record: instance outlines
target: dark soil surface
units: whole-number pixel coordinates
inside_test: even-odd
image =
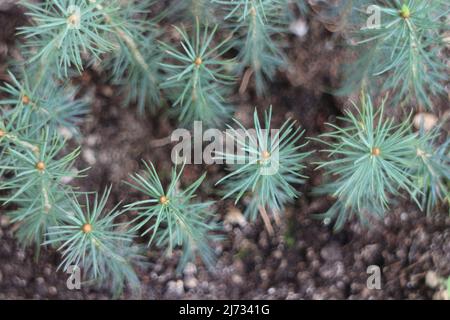
[[[219,259],[214,270],[207,270],[200,261],[195,265],[189,264],[182,275],[175,274],[179,254],[169,258],[152,246],[147,253],[149,265],[138,271],[142,282],[142,298],[147,299],[219,299],[439,299],[444,297],[443,289],[432,281],[450,276],[450,220],[447,208],[442,208],[427,218],[412,203],[400,198],[383,221],[372,221],[369,227],[363,226],[355,219],[346,224],[342,231],[335,233],[333,227],[313,218],[313,214],[323,212],[332,204],[331,199],[311,197],[310,190],[321,183],[322,175],[310,165],[306,173],[311,177],[308,184],[300,187],[304,196],[288,207],[280,225],[275,226],[275,236],[269,236],[261,220],[251,223],[242,219],[240,214],[242,207],[235,208],[231,202],[220,202],[215,206],[225,226],[225,241],[213,245]],[[142,159],[153,161],[162,177],[167,176],[172,165],[170,158],[171,145],[164,142],[177,125],[162,112],[155,115],[139,115],[134,107],[126,108],[120,107],[120,99],[114,96],[115,88],[109,86],[100,71],[89,70],[75,82],[82,85],[84,93],[92,97],[92,111],[82,125],[82,138],[70,141],[74,146],[81,143],[83,154],[75,166],[79,169],[90,167],[87,178],[72,182],[84,191],[101,190],[112,184],[111,207],[120,200],[126,203],[137,199],[138,195],[123,183],[129,174],[140,170]],[[306,136],[313,137],[325,131],[325,122],[334,122],[347,102],[345,98],[335,98],[326,91],[338,82],[338,69],[347,59],[341,45],[342,39],[326,30],[321,23],[313,19],[307,22],[309,30],[305,37],[290,39],[291,47],[287,50],[291,63],[287,70],[282,70],[270,87],[270,98],[258,100],[253,97],[251,87],[245,94],[235,96],[236,117],[248,125],[255,106],[262,110],[273,104],[275,126],[291,116],[306,130]],[[10,224],[6,216],[0,215],[0,299],[24,298],[29,299],[111,299],[108,291],[85,286],[80,290],[68,290],[66,284],[68,275],[56,270],[60,260],[59,253],[42,247],[39,260],[35,260],[35,248],[22,249],[14,239],[15,226]],[[214,194],[214,184],[224,173],[222,166],[201,166],[188,166],[182,181],[186,183],[191,182],[206,170],[209,174],[201,192],[203,197]],[[378,265],[382,271],[381,290],[371,290],[366,287],[369,265]],[[0,46],[10,37],[0,33]],[[443,104],[436,112],[440,117],[447,107]],[[121,298],[131,298],[130,292],[125,292]],[[307,147],[313,149],[318,146],[311,142]],[[0,25],[5,21],[2,15]]]

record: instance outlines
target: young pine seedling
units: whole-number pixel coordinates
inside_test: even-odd
[[[442,95],[446,93],[444,85],[448,78],[449,68],[444,60],[444,51],[446,46],[443,35],[445,30],[448,30],[448,16],[450,9],[449,1],[431,0],[409,0],[405,1],[377,1],[374,9],[379,16],[379,21],[372,25],[366,25],[371,18],[363,19],[363,25],[355,35],[357,46],[360,52],[360,58],[354,65],[349,68],[345,76],[347,84],[341,92],[347,93],[362,83],[367,83],[375,95],[380,95],[383,91],[391,92],[391,105],[404,104],[415,100],[419,105],[429,108],[433,107],[432,97]],[[361,1],[364,8],[374,4],[373,1]],[[358,14],[367,11],[354,10]]]
[[[11,73],[9,73],[11,84],[7,83],[0,87],[0,91],[6,92],[7,98],[0,101],[0,106],[12,106],[13,110],[4,112],[4,116],[8,117],[11,112],[17,115],[20,113],[20,118],[16,118],[15,121],[21,121],[23,125],[28,126],[34,130],[45,129],[47,126],[50,130],[55,133],[58,129],[65,128],[73,134],[79,135],[79,131],[78,126],[84,116],[88,113],[89,109],[86,101],[80,99],[76,99],[77,89],[67,83],[63,84],[58,83],[51,78],[48,74],[38,80],[36,74],[29,74],[22,71],[22,81],[20,81]]]
[[[85,0],[76,1],[68,0],[47,0],[37,3],[26,1],[20,2],[27,10],[26,14],[31,18],[32,25],[19,28],[19,34],[23,35],[27,41],[25,45],[26,56],[30,58],[30,63],[48,64],[57,69],[57,74],[61,77],[67,77],[69,68],[74,68],[80,72],[84,69],[83,55],[88,54],[92,58],[100,62],[100,55],[113,50],[113,43],[109,40],[116,27],[110,23],[112,15],[118,14],[120,8],[115,0],[111,2],[102,0],[93,1]]]
[[[180,49],[162,43],[169,60],[161,65],[168,78],[163,82],[162,87],[173,99],[173,105],[178,111],[180,121],[186,125],[192,125],[193,121],[203,121],[206,126],[221,126],[232,111],[231,107],[226,101],[226,97],[230,95],[233,82],[233,77],[228,74],[232,61],[220,58],[228,50],[226,46],[227,40],[214,45],[214,37],[218,26],[210,30],[207,26],[201,27],[198,20],[190,38],[184,29],[176,28],[182,40]]]
[[[411,170],[417,166],[416,151],[417,135],[411,132],[411,123],[408,119],[399,124],[395,124],[393,119],[383,119],[384,102],[376,112],[369,97],[363,97],[359,109],[355,104],[356,116],[346,109],[344,118],[338,118],[346,125],[342,126],[328,124],[334,131],[321,135],[319,140],[328,147],[321,151],[328,154],[328,159],[319,163],[318,168],[324,168],[331,181],[316,190],[317,193],[331,195],[337,199],[335,204],[328,211],[319,217],[330,219],[337,218],[335,229],[341,229],[348,218],[356,214],[363,222],[367,222],[367,216],[382,217],[391,202],[390,196],[400,196],[403,189],[416,201],[417,188]]]
[[[247,206],[245,213],[253,222],[260,213],[262,217],[268,232],[273,233],[273,228],[270,222],[269,213],[278,221],[286,203],[301,195],[293,185],[303,184],[306,177],[301,174],[304,168],[303,161],[310,153],[300,151],[306,144],[296,145],[303,134],[300,128],[295,128],[295,122],[289,120],[284,123],[279,130],[271,129],[271,122],[272,108],[264,114],[264,122],[265,128],[262,128],[256,109],[254,113],[254,130],[247,130],[239,121],[234,120],[238,126],[237,130],[228,125],[227,136],[237,143],[237,150],[228,150],[224,153],[217,153],[217,158],[222,160],[229,165],[231,172],[216,183],[224,185],[225,193],[224,198],[235,197],[236,203],[246,195],[250,195],[250,201]]]
[[[125,284],[129,285],[133,292],[138,293],[140,288],[140,282],[133,268],[134,264],[138,265],[142,264],[142,257],[138,246],[133,243],[134,233],[128,227],[127,223],[116,222],[123,213],[117,206],[111,210],[105,209],[110,192],[108,188],[101,197],[95,194],[94,202],[90,204],[88,194],[85,195],[85,209],[73,195],[70,208],[65,212],[63,225],[50,227],[46,235],[48,240],[43,243],[57,246],[62,255],[63,259],[59,267],[66,271],[76,266],[82,270],[84,279],[91,282],[97,282],[101,284],[109,284],[113,292],[118,295],[123,291]]]
[[[288,5],[285,0],[214,0],[214,2],[224,7],[226,11],[225,19],[233,33],[233,39],[230,44],[239,52],[237,59],[239,62],[237,69],[238,74],[242,75],[246,70],[241,87],[241,91],[245,90],[249,79],[253,74],[255,81],[256,92],[258,96],[264,95],[267,80],[271,80],[274,76],[277,69],[286,63],[286,59],[281,49],[278,41],[274,39],[275,35],[286,32],[288,28],[286,17],[284,13]]]
[[[132,230],[143,230],[141,236],[151,233],[148,246],[154,243],[159,247],[166,248],[169,255],[171,255],[175,247],[180,247],[183,252],[177,271],[182,271],[187,263],[195,258],[198,253],[206,265],[212,268],[215,259],[213,250],[210,246],[211,242],[221,238],[215,233],[220,230],[219,225],[213,220],[214,212],[211,208],[214,202],[194,202],[195,193],[207,175],[202,176],[183,190],[180,185],[184,166],[177,172],[176,166],[172,171],[170,182],[165,189],[152,163],[148,164],[144,162],[146,171],[143,175],[135,174],[131,176],[133,183],[129,184],[133,188],[142,193],[146,198],[128,205],[127,209],[138,212],[138,216],[132,223],[136,223]]]

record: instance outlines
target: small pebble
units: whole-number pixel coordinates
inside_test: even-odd
[[[289,30],[293,33],[300,38],[304,37],[308,32],[308,26],[305,20],[301,19],[298,19],[290,25]]]
[[[58,292],[57,288],[53,286],[52,286],[48,288],[48,291],[51,296],[56,296]]]
[[[429,131],[437,125],[438,119],[434,114],[422,112],[417,114],[416,114],[413,120],[414,127],[417,129],[420,129],[422,125],[425,131]]]
[[[436,288],[438,287],[440,283],[438,275],[433,271],[428,271],[426,275],[425,281],[428,287],[429,286],[431,288]]]
[[[198,280],[194,277],[189,277],[184,279],[184,284],[187,289],[193,289],[197,287],[198,285]]]
[[[167,289],[167,294],[170,295],[174,295],[178,297],[182,296],[184,293],[184,284],[182,280],[178,280],[176,281],[172,281],[168,282]]]
[[[89,148],[85,148],[82,153],[82,157],[89,165],[93,165],[96,163],[96,159],[95,154],[93,150]]]

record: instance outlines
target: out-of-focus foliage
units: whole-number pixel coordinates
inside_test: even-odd
[[[449,67],[445,60],[445,47],[444,32],[449,30],[448,16],[450,12],[450,5],[448,1],[432,0],[382,1],[348,1],[343,2],[353,10],[349,19],[352,23],[350,35],[352,35],[358,57],[357,61],[349,66],[344,74],[345,85],[339,92],[347,94],[363,84],[374,94],[378,95],[384,92],[390,92],[389,104],[393,106],[411,103],[431,109],[433,105],[433,97],[441,96],[446,93],[445,85],[448,80]]]

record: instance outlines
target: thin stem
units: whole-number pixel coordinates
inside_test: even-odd
[[[272,211],[276,225],[279,226],[281,225],[281,221],[280,214],[278,210],[272,210]]]
[[[264,222],[266,228],[270,236],[271,236],[274,234],[274,230],[269,218],[266,210],[264,206],[258,206],[260,212]]]

